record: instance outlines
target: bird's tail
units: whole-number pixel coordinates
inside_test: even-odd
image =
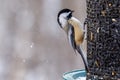
[[[82,50],[81,46],[79,46],[77,47],[76,48],[78,52],[81,56],[84,63],[85,68],[87,72],[89,72],[88,65],[87,58],[85,58],[84,54],[86,53]]]

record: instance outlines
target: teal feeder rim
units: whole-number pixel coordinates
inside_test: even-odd
[[[84,78],[82,77],[86,78],[86,72],[83,68],[83,70],[74,70],[70,72],[67,72],[63,74],[63,79],[66,80],[79,80],[77,79],[82,80],[79,78]],[[86,79],[85,78],[85,80],[86,80]]]

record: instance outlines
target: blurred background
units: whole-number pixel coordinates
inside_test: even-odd
[[[83,23],[86,16],[86,1],[84,0],[0,0],[0,80],[62,80],[62,77],[63,73],[78,69],[84,69],[84,67],[83,63],[79,54],[75,54],[72,48],[69,44],[65,33],[59,26],[56,19],[57,19],[57,15],[60,10],[64,8],[68,8],[74,10],[75,10],[74,16],[76,17]],[[83,46],[83,47],[85,51],[85,46]],[[86,45],[86,43],[82,44]]]

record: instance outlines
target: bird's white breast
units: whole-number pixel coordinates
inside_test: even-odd
[[[83,26],[81,22],[76,18],[75,17],[71,17],[71,20],[80,25],[78,26],[81,27]]]

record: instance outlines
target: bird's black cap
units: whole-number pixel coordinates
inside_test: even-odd
[[[61,13],[66,13],[64,12],[68,13],[66,12],[72,12],[72,10],[65,8],[66,9],[62,9],[58,14],[58,18],[59,17]]]

